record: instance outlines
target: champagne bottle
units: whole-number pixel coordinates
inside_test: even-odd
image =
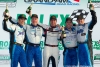
[[[8,9],[8,5],[6,3],[6,8],[4,12],[5,12],[4,16],[7,20],[8,18],[9,10]]]
[[[91,4],[91,0],[90,1],[89,8],[90,10],[94,10],[93,7],[92,2]]]
[[[66,35],[65,28],[66,27],[62,26],[62,33],[64,38],[66,38]]]
[[[32,8],[32,4],[27,8],[26,13],[28,13],[29,14]]]

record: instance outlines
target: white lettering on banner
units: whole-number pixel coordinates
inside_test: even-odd
[[[100,8],[100,3],[92,3],[93,4],[95,8]],[[88,3],[88,7],[89,7],[90,3]]]
[[[29,3],[39,4],[52,5],[79,5],[80,0],[24,0],[24,2]]]
[[[91,2],[94,6],[96,8],[100,8],[100,0],[91,0]],[[89,9],[90,0],[88,0],[88,4],[87,6]]]
[[[4,64],[10,64],[10,56],[6,54],[0,54],[0,65],[4,65],[2,64],[6,65]]]
[[[63,3],[67,3],[67,0],[24,0],[24,2],[31,2],[35,3],[38,2],[36,3],[43,2],[48,2],[46,3],[52,2],[56,2]]]
[[[15,7],[16,5],[16,3],[7,3],[8,5],[8,7]],[[6,3],[0,3],[0,7],[5,7],[6,5]]]
[[[7,3],[8,7],[15,7],[16,5],[17,0],[0,0],[0,7],[5,7]]]

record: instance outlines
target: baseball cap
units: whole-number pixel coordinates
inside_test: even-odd
[[[50,20],[55,19],[53,20],[57,20],[56,16],[52,15],[50,18]]]
[[[38,18],[38,15],[36,14],[32,14],[31,18],[36,17],[34,18]]]
[[[26,20],[27,19],[25,15],[24,14],[20,14],[18,17],[18,19],[24,18]]]
[[[77,15],[77,20],[82,19],[84,19],[83,16],[79,15],[78,17]]]

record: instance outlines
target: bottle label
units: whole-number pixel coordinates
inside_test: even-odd
[[[68,35],[64,34],[62,35],[65,37]]]

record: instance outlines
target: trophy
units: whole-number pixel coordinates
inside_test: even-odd
[[[66,27],[62,26],[62,34],[65,39],[66,37],[66,35],[65,28]]]
[[[8,5],[6,3],[6,8],[4,12],[5,14],[4,13],[4,18],[8,20],[9,16],[9,14]]]
[[[34,4],[32,4],[27,8],[26,13],[28,13],[29,14],[32,8],[32,5]]]

